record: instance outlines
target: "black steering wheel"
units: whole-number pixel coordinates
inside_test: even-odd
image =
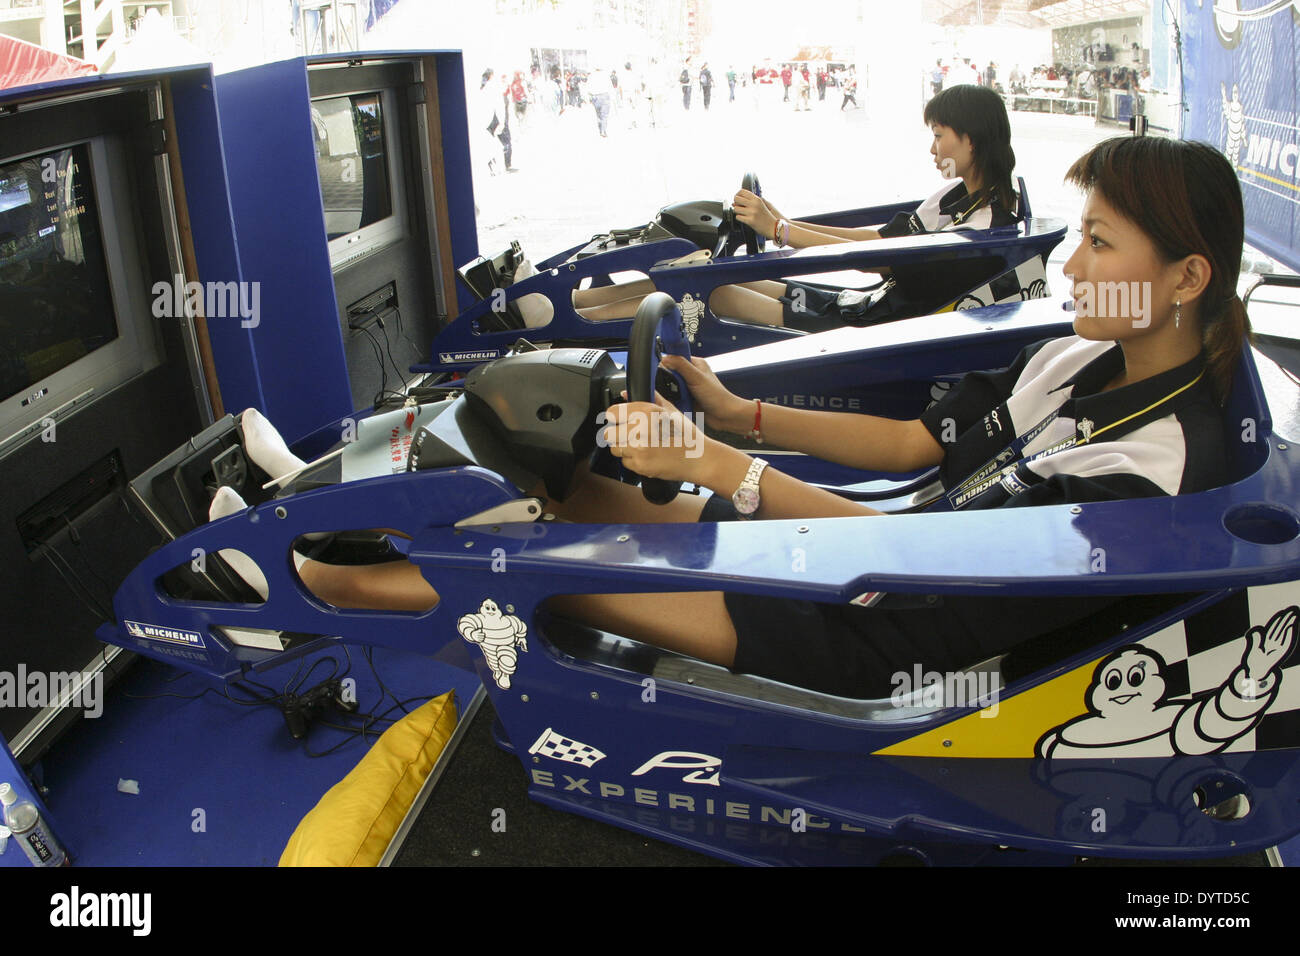
[[[660,360],[664,354],[675,354],[690,359],[690,349],[680,312],[675,301],[667,293],[655,292],[645,298],[637,310],[629,338],[627,366],[628,401],[655,403],[655,384],[660,372]],[[641,487],[647,500],[655,504],[667,504],[675,498],[682,482],[655,478],[641,478]],[[673,401],[683,414],[690,416],[694,409],[689,390],[679,374],[663,369],[664,375],[672,377],[665,384],[666,397]]]
[[[756,233],[754,229],[736,219],[734,209],[728,209],[728,228],[723,247],[723,255],[734,256],[741,245],[745,246],[749,254],[764,252],[765,237]],[[751,172],[746,172],[742,179],[741,187],[761,197],[761,187],[757,176]]]

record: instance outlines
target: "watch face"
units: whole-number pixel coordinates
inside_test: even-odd
[[[753,514],[758,508],[760,499],[757,491],[750,488],[742,488],[733,493],[733,504],[739,514],[746,515]]]

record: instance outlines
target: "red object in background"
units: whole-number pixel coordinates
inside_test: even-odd
[[[75,76],[95,74],[97,70],[94,64],[73,57],[57,54],[30,43],[0,34],[0,90],[47,83]]]

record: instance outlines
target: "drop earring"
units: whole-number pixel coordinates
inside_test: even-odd
[[[1175,327],[1178,328],[1180,324],[1181,314],[1181,300],[1176,300],[1175,317]]]

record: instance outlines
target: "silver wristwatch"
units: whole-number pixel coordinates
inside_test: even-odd
[[[758,509],[760,504],[759,484],[761,475],[768,463],[765,459],[755,458],[752,462],[744,479],[739,487],[732,495],[732,503],[739,516],[743,519],[750,519]]]

